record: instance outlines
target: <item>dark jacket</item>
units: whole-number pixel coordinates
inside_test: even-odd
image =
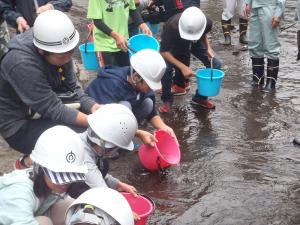
[[[98,75],[96,79],[87,87],[86,92],[89,96],[95,99],[97,103],[103,104],[114,103],[118,103],[121,101],[128,101],[131,105],[134,113],[134,109],[140,107],[141,103],[143,102],[145,98],[150,97],[153,101],[155,105],[155,96],[153,91],[146,93],[142,93],[135,90],[131,84],[127,81],[127,77],[130,73],[130,67],[124,67],[108,66],[103,69],[99,69]],[[153,118],[157,113],[154,106],[152,112],[147,119],[149,120]]]
[[[48,63],[38,52],[33,43],[33,39],[32,28],[12,39],[9,44],[9,51],[2,59],[0,67],[0,134],[6,138],[16,133],[26,122],[30,118],[28,113],[29,109],[40,114],[43,118],[47,118],[56,121],[68,124],[76,125],[76,118],[78,114],[78,110],[70,108],[64,105],[57,95],[58,92],[71,91],[76,94],[80,101],[83,112],[90,112],[91,107],[95,104],[94,100],[87,96],[77,84],[72,60],[68,63],[59,68]]]
[[[0,7],[3,7],[3,17],[6,21],[7,23],[13,27],[17,28],[17,26],[16,19],[21,16],[24,17],[30,27],[32,27],[34,23],[36,16],[36,12],[33,0],[0,0]],[[69,11],[72,5],[72,0],[37,0],[37,1],[40,7],[48,3],[52,4],[53,5],[55,9],[65,12]]]

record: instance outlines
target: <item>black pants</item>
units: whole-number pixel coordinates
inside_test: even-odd
[[[57,125],[63,125],[67,126],[73,130],[78,133],[85,132],[86,128],[78,126],[65,124],[51,121],[52,120],[42,119],[38,119],[36,120],[27,120],[26,124],[24,124],[18,132],[11,136],[7,138],[5,138],[6,142],[10,145],[10,147],[22,153],[26,154],[30,154],[32,151],[39,136],[47,129]]]
[[[107,65],[123,67],[124,66],[130,66],[129,57],[129,53],[127,52],[119,51],[117,52],[99,52],[98,56],[101,64],[100,63],[101,67],[107,66]]]

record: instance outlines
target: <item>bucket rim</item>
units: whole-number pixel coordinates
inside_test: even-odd
[[[149,216],[153,213],[156,208],[156,205],[153,199],[148,196],[144,194],[140,194],[142,193],[138,194],[138,198],[142,198],[143,200],[146,199],[149,204],[150,205],[151,205],[150,209],[146,212],[138,215],[143,218],[147,216]],[[126,198],[125,196],[130,196],[133,194],[126,192],[121,192],[122,196],[123,194],[125,198]],[[130,206],[130,202],[126,199],[127,200]],[[131,196],[134,198],[136,197]]]
[[[197,73],[200,71],[209,70],[209,71],[211,70],[221,72],[221,74],[219,75],[215,75],[213,76],[213,80],[215,79],[219,79],[224,77],[225,76],[225,72],[221,70],[217,69],[205,68],[201,69],[197,69],[196,72],[196,78],[206,79],[211,80],[211,77],[209,76],[205,77],[199,76],[201,75]]]
[[[129,38],[128,40],[128,44],[130,45],[130,41],[131,41],[136,38],[140,36],[144,36],[153,40],[154,40],[157,45],[157,51],[159,51],[160,45],[158,41],[155,37],[145,34],[139,34],[135,35]]]
[[[93,53],[97,52],[93,49],[94,50],[88,49],[87,48],[85,52],[85,45],[90,46],[95,44],[92,42],[86,42],[88,43],[83,43],[78,46],[79,51],[84,53],[88,52],[86,53]]]
[[[178,142],[175,142],[176,145],[179,151],[179,157],[177,157],[176,162],[172,163],[174,162],[170,163],[170,165],[175,165],[179,163],[180,162],[181,154],[179,147],[179,146]],[[157,153],[160,158],[161,158],[165,161],[169,163],[167,160],[166,161],[164,155],[162,155],[158,148],[157,144],[155,142],[155,147],[153,147]],[[156,134],[160,132],[162,132],[167,134],[171,137],[169,138],[176,139],[173,137],[167,132],[161,129],[156,130],[154,133],[154,135],[156,138]]]

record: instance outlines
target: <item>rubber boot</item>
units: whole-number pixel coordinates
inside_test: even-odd
[[[252,56],[252,64],[253,78],[251,84],[254,87],[263,87],[264,83],[264,58],[253,58]]]
[[[276,83],[278,75],[279,67],[279,59],[274,60],[270,59],[268,59],[267,70],[267,78],[266,85],[263,91],[266,92],[274,92],[276,88]]]
[[[222,28],[225,40],[224,43],[224,45],[231,45],[231,32],[230,34],[231,28],[231,20],[226,20],[228,21],[222,20],[221,19]]]
[[[240,35],[239,40],[241,44],[248,44],[247,38],[246,35],[248,24],[248,20],[241,18],[239,20],[239,29]]]

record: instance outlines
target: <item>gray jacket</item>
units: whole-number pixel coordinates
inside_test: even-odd
[[[57,96],[58,92],[70,91],[76,94],[80,101],[81,105],[81,109],[85,112],[90,112],[91,107],[95,104],[94,100],[86,95],[77,83],[72,61],[64,65],[59,68],[50,64],[38,53],[37,49],[33,44],[33,37],[32,30],[28,30],[12,39],[9,44],[9,51],[4,57],[1,62],[0,69],[0,134],[5,138],[9,137],[16,133],[30,118],[28,113],[29,109],[40,114],[43,118],[62,123],[75,125],[77,116],[80,111],[65,106]]]

